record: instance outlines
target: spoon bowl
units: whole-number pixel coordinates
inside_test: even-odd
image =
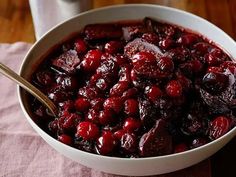
[[[55,117],[56,117],[58,112],[57,108],[53,102],[44,94],[38,89],[30,83],[27,80],[20,76],[4,64],[0,63],[0,73],[1,73],[16,83],[23,88],[28,92],[34,96],[43,104],[49,109],[51,114]]]

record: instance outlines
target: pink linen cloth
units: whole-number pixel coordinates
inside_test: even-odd
[[[119,177],[115,175],[108,174],[92,169],[86,167],[63,156],[57,152],[44,141],[33,129],[29,124],[24,116],[19,104],[16,91],[16,84],[11,81],[0,74],[0,149],[0,176],[3,177],[77,177]],[[0,44],[0,61],[8,66],[15,71],[19,71],[21,63],[26,53],[32,45],[19,42],[14,44]],[[157,176],[160,177],[210,177],[210,164],[208,160],[189,168],[169,174]]]

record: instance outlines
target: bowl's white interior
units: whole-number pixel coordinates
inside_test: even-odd
[[[121,6],[108,7],[83,13],[59,25],[50,31],[39,40],[31,49],[25,58],[21,68],[20,74],[24,77],[29,78],[33,67],[38,64],[38,60],[51,48],[56,44],[60,42],[71,33],[78,31],[87,24],[96,23],[109,22],[123,20],[141,19],[145,17],[151,17],[155,19],[164,21],[184,27],[200,33],[216,43],[234,58],[236,58],[236,46],[235,41],[231,39],[228,35],[218,28],[205,20],[191,14],[175,9],[153,5],[127,5]],[[19,97],[23,112],[32,126],[39,134],[46,141],[55,149],[66,156],[89,167],[98,169],[110,173],[124,175],[134,175],[138,176],[158,174],[170,172],[190,166],[208,157],[214,153],[227,143],[236,133],[236,128],[235,128],[219,139],[199,148],[188,151],[182,153],[165,156],[147,158],[133,159],[125,159],[101,156],[84,152],[65,145],[52,138],[43,131],[31,120],[29,108],[26,103],[24,95],[21,89],[18,88]]]

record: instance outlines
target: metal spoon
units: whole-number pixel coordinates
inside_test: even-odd
[[[48,108],[55,117],[57,116],[58,110],[54,103],[45,95],[39,90],[22,77],[20,76],[5,65],[1,63],[0,64],[0,73],[1,73],[12,80],[23,88],[28,92],[34,96],[43,104]]]

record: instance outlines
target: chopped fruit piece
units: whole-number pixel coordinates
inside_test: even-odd
[[[77,55],[77,52],[74,50],[70,50],[62,54],[57,58],[53,60],[52,65],[69,73],[74,73],[76,71],[76,67],[80,64],[80,60]]]
[[[173,97],[178,97],[182,95],[182,88],[181,84],[177,81],[175,80],[173,80],[169,82],[166,87],[166,94],[167,92],[168,96]]]

